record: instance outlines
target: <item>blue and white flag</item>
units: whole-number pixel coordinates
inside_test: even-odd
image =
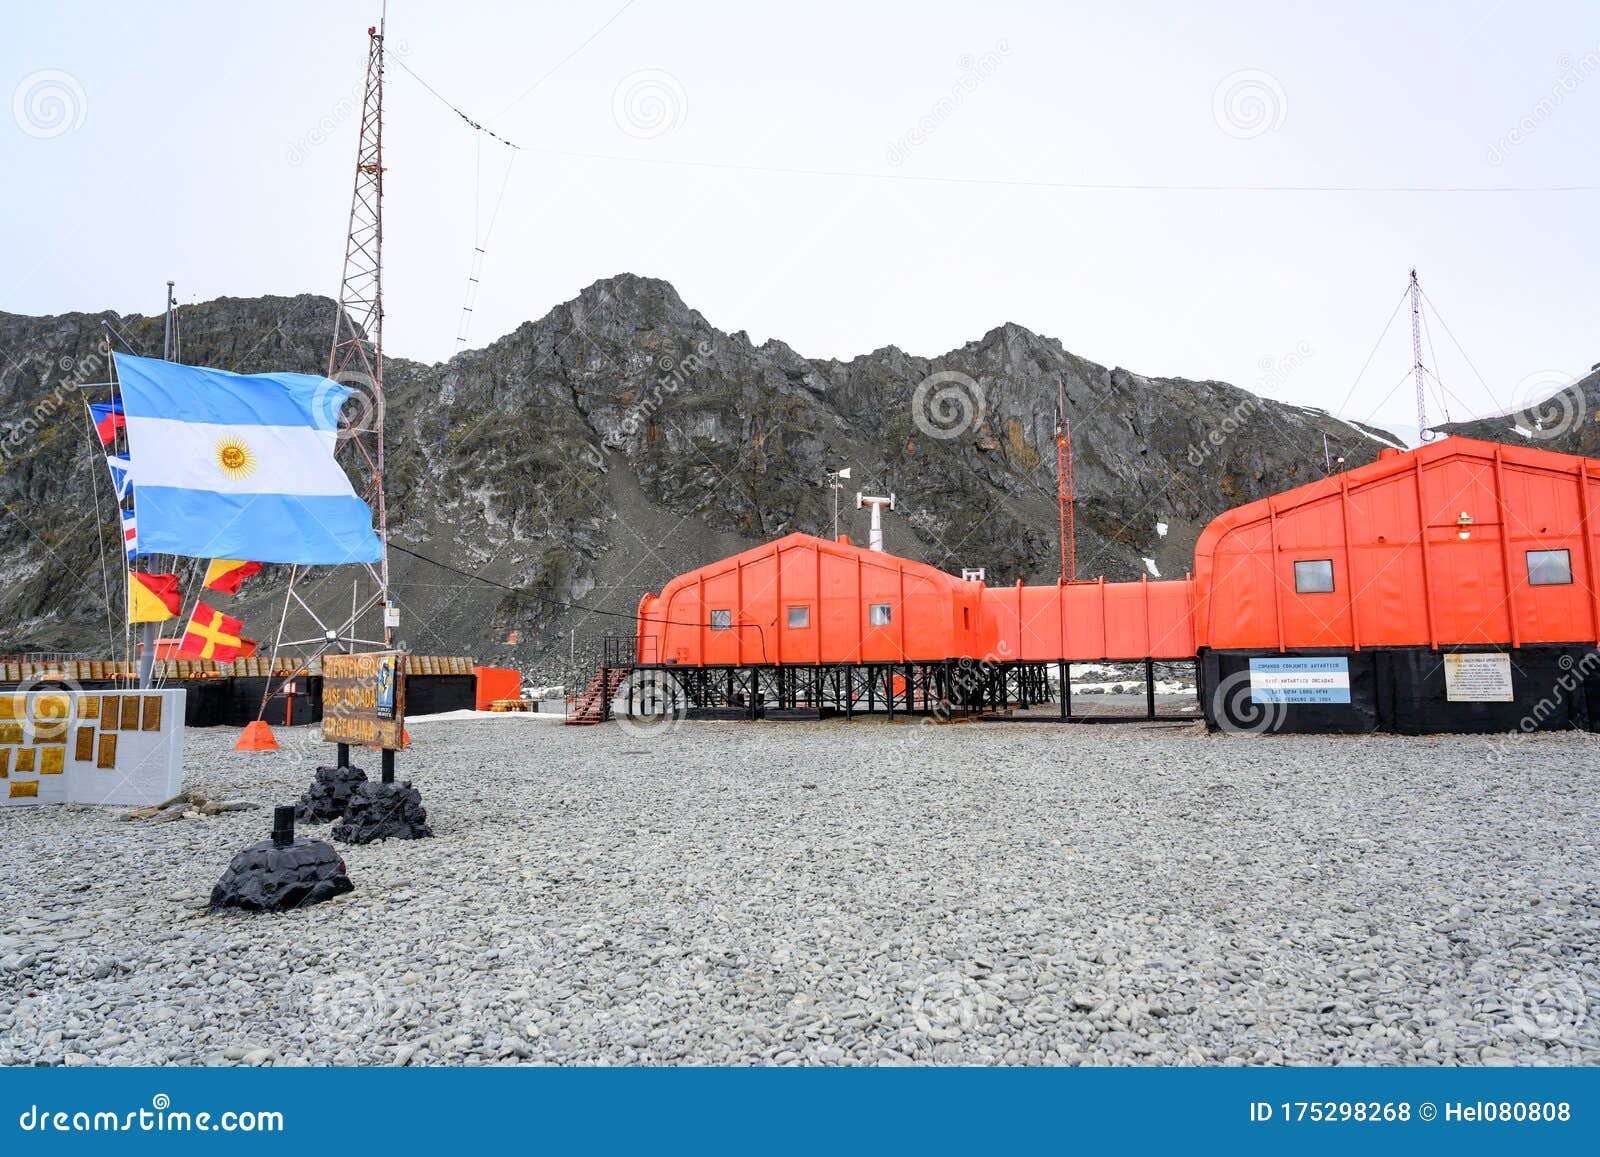
[[[146,556],[139,548],[135,511],[131,509],[123,509],[121,513],[125,551],[129,562]]]
[[[131,491],[131,478],[132,472],[130,459],[126,456],[108,455],[106,461],[118,503],[126,500]]]
[[[312,565],[331,565],[379,561],[383,546],[373,528],[370,508],[356,495],[334,456],[340,410],[350,389],[316,375],[283,373],[244,375],[115,353],[131,459],[138,467],[138,545],[143,552]]]

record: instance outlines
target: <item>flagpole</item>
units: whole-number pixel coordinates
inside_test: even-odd
[[[156,622],[145,622],[141,624],[138,682],[140,689],[149,689],[152,682],[156,654],[157,626]],[[167,280],[166,309],[163,348],[163,360],[172,361],[173,316],[175,304],[173,280]]]
[[[122,658],[115,661],[114,680],[120,685],[125,676],[123,664],[133,662],[134,650],[131,633],[129,587],[133,561],[129,556],[123,505],[125,501],[131,502],[132,470],[131,451],[128,457],[128,469],[120,486],[114,473],[112,478],[117,520],[116,534],[119,552],[123,560],[123,582],[120,594],[123,608],[122,623],[124,636]],[[111,364],[112,403],[115,408],[120,401],[120,382],[113,357]],[[113,439],[109,444],[112,458],[116,458],[118,441],[126,438],[125,429],[113,426]]]
[[[115,653],[113,602],[109,580],[109,568],[106,556],[104,537],[104,523],[98,497],[98,486],[91,476],[91,491],[95,505],[97,547],[99,551],[103,593],[105,601],[108,653],[114,657]],[[104,460],[104,445],[99,445],[99,452],[93,451],[98,442],[93,413],[87,397],[83,395],[81,386],[80,393],[90,437],[91,450],[96,464]],[[120,503],[116,508],[117,533],[121,533]],[[91,467],[91,474],[99,468]]]

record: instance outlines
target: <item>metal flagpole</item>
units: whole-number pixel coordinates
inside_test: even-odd
[[[157,624],[153,622],[143,622],[141,626],[138,684],[141,689],[149,689],[152,682],[156,654]],[[175,302],[174,290],[175,282],[168,279],[167,285],[163,348],[163,360],[171,361],[173,353],[173,333]],[[126,546],[124,542],[124,554],[126,560]],[[134,505],[137,512],[137,497]]]

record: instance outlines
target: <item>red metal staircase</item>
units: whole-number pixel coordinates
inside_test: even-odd
[[[582,693],[568,699],[564,723],[568,725],[596,725],[607,719],[609,705],[614,699],[633,668],[626,667],[604,667],[595,673]]]

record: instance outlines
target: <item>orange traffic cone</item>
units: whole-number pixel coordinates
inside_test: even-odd
[[[248,723],[235,746],[235,751],[269,751],[278,750],[278,745],[268,724],[263,720],[258,720]]]

